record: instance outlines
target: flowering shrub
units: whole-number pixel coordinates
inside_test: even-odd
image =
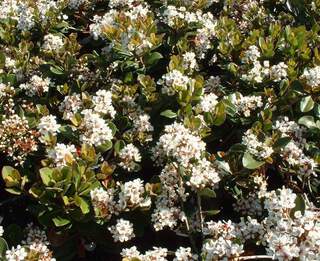
[[[1,0],[0,5],[0,153],[2,171],[0,213],[0,260],[117,260],[130,261],[253,260],[264,259],[287,260],[320,260],[320,182],[319,177],[320,141],[320,1],[316,0],[167,0],[152,1],[134,0]]]

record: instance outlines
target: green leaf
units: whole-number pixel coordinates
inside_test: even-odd
[[[5,256],[6,251],[9,249],[8,246],[8,245],[5,239],[1,237],[0,238],[0,259],[4,258]]]
[[[62,67],[58,66],[50,66],[50,71],[54,74],[59,75],[63,75],[64,73],[64,69]]]
[[[6,191],[12,194],[16,195],[20,195],[22,192],[20,189],[12,187],[13,188],[5,188]]]
[[[314,106],[314,102],[311,96],[306,96],[308,97],[303,97],[300,103],[300,108],[301,112],[308,112],[312,110]]]
[[[4,53],[2,52],[0,52],[0,69],[3,69],[5,65],[5,62],[6,58]]]
[[[201,196],[211,198],[215,198],[216,196],[216,194],[214,190],[207,188],[204,189],[199,192],[200,197]]]
[[[94,147],[90,145],[86,144],[83,144],[81,148],[81,157],[86,160],[86,161],[91,162],[95,161],[96,157],[96,153]]]
[[[133,82],[133,73],[131,72],[127,72],[129,73],[126,73],[123,81],[124,83],[129,84]]]
[[[151,66],[156,64],[159,60],[163,58],[162,54],[158,52],[155,52],[147,54],[144,58],[144,60],[146,64]]]
[[[97,147],[98,151],[102,152],[103,153],[111,149],[113,145],[114,144],[110,141],[106,141],[104,144],[100,145]]]
[[[279,138],[274,144],[274,148],[284,148],[291,140],[291,138],[289,137],[281,137],[283,138]]]
[[[244,153],[246,149],[246,146],[243,144],[237,143],[233,145],[232,145],[229,151],[235,153]]]
[[[260,161],[258,161],[254,159],[250,153],[246,152],[245,153],[242,159],[242,163],[244,167],[250,169],[254,169],[258,168],[264,164],[266,162]]]
[[[70,223],[70,220],[62,217],[61,216],[57,216],[57,217],[52,218],[52,220],[55,225],[55,226],[60,227],[67,225]]]
[[[267,45],[264,38],[262,37],[260,37],[259,40],[259,45],[262,50],[263,50],[267,49]]]
[[[115,124],[111,122],[109,122],[108,124],[109,128],[113,131],[112,132],[113,137],[118,130]]]
[[[212,114],[213,113],[207,112],[204,113],[204,118],[205,122],[209,125],[212,125],[213,123],[213,119],[214,121]]]
[[[5,79],[5,82],[9,83],[13,86],[15,85],[16,81],[16,75],[14,74],[7,74],[4,79]]]
[[[7,187],[11,188],[12,187],[16,187],[20,186],[21,178],[19,171],[14,168],[10,166],[4,166],[2,170],[2,177]]]
[[[209,216],[213,216],[219,214],[221,210],[209,210],[207,211],[203,211],[203,213]]]
[[[232,117],[235,115],[237,111],[237,107],[228,99],[226,99],[225,101],[224,99],[225,109],[226,113]]]
[[[59,133],[65,137],[66,138],[70,140],[74,140],[76,137],[75,133],[71,127],[70,125],[64,125],[59,128]]]
[[[223,102],[219,102],[216,107],[215,110],[213,122],[213,125],[218,126],[222,125],[224,122],[226,118],[226,115],[225,106]]]
[[[114,146],[114,149],[117,154],[119,154],[119,153],[121,150],[122,149],[125,147],[125,142],[122,140],[117,140]]]
[[[186,117],[184,121],[185,126],[192,130],[196,130],[195,131],[199,130],[199,129],[201,125],[201,121],[200,119],[193,116],[191,117]]]
[[[286,79],[282,80],[280,83],[280,87],[279,85],[280,89],[280,93],[279,91],[280,96],[283,96],[287,91],[290,85],[288,80]]]
[[[21,227],[18,225],[14,223],[9,225],[8,225],[5,230],[5,234],[6,240],[9,246],[10,245],[15,245],[20,244],[24,237],[24,233]]]
[[[318,118],[320,118],[320,105],[318,104],[316,104],[314,108],[315,116]]]
[[[166,110],[162,112],[161,111],[160,115],[171,119],[174,118],[178,117],[177,116],[177,114],[171,110]]]
[[[298,121],[298,123],[307,127],[307,128],[316,127],[316,122],[315,124],[314,117],[312,116],[305,116],[301,117]]]
[[[49,186],[50,182],[52,179],[53,170],[47,167],[45,167],[40,169],[40,176],[44,185]]]
[[[80,207],[81,210],[83,214],[86,214],[90,212],[90,206],[88,202],[81,197],[77,196],[75,196],[75,202],[78,207]]]
[[[291,208],[290,215],[293,219],[294,217],[294,213],[297,211],[301,211],[302,216],[305,212],[306,206],[303,196],[301,194],[297,194],[297,196],[295,200],[295,206],[292,210]]]

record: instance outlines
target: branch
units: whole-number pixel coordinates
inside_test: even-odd
[[[197,202],[199,211],[200,221],[202,236],[203,238],[203,228],[204,224],[203,221],[204,221],[203,216],[201,202],[201,195],[200,197],[199,193],[197,193]]]
[[[273,256],[263,255],[255,255],[251,256],[245,256],[239,257],[235,259],[236,261],[245,260],[252,260],[265,259],[269,259],[274,260]]]
[[[189,240],[193,250],[198,253],[198,251],[195,240],[194,239],[192,233],[187,215],[185,217],[185,223],[188,234]],[[183,203],[183,201],[181,197],[179,197],[180,201],[181,208],[184,213],[185,213]],[[181,188],[183,186],[183,182],[181,177],[179,177],[179,184]]]

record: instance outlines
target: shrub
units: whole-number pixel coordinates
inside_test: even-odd
[[[89,260],[160,261],[276,259],[281,260],[320,260],[319,172],[320,154],[320,54],[320,1],[280,0],[198,0],[194,1],[92,0],[1,0],[0,7],[0,146],[2,172],[2,200],[0,204],[3,219],[0,233],[0,260]]]

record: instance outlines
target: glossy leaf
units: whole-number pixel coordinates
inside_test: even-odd
[[[256,169],[260,167],[266,163],[262,161],[259,161],[255,160],[251,154],[247,152],[245,152],[244,157],[243,155],[242,162],[244,167],[250,169]]]

